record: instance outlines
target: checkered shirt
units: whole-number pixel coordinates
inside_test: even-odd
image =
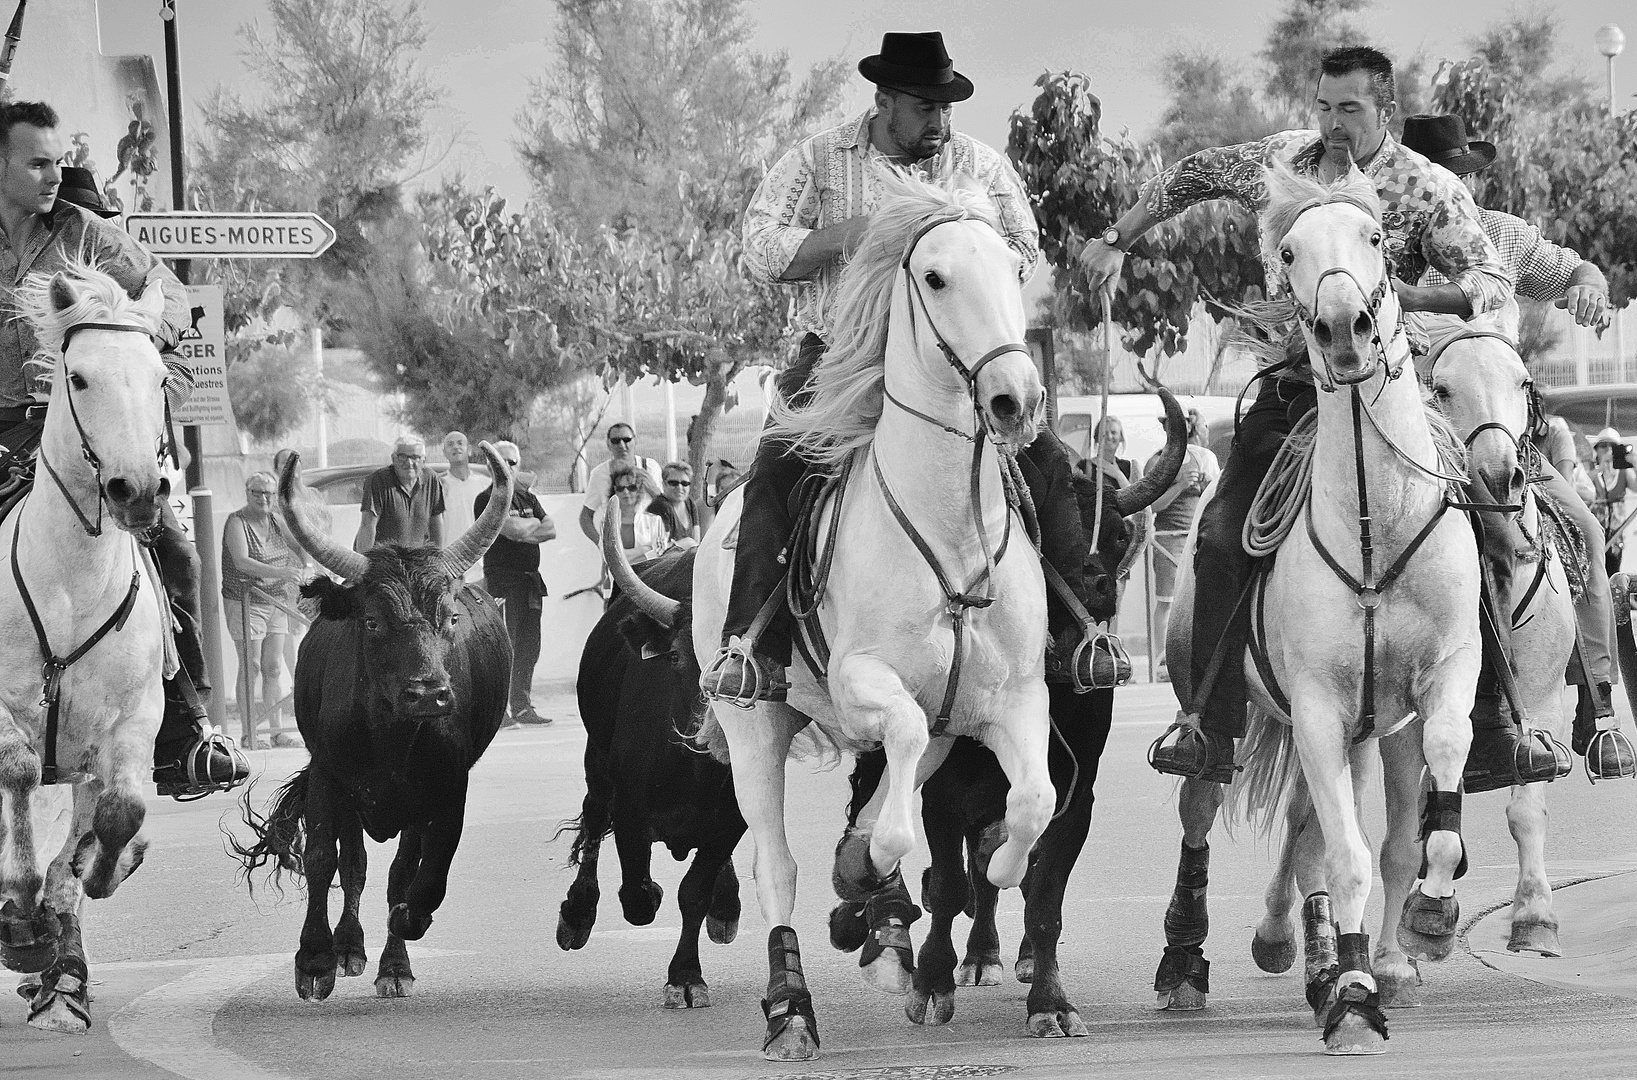
[[[798,329],[828,339],[830,309],[842,270],[841,261],[831,263],[808,280],[791,280],[784,273],[811,232],[874,212],[881,200],[881,180],[899,168],[870,144],[868,125],[877,110],[873,107],[855,119],[807,138],[780,158],[768,171],[747,207],[743,231],[747,272],[767,282],[795,285],[797,295],[791,323]],[[939,154],[908,166],[908,172],[923,179],[942,180],[966,173],[985,189],[996,207],[1003,238],[1022,257],[1024,281],[1032,276],[1038,259],[1038,231],[1031,205],[1012,166],[1001,153],[963,134],[953,133]]]
[[[1376,187],[1386,238],[1384,245],[1391,273],[1407,284],[1416,284],[1431,267],[1464,292],[1474,315],[1504,306],[1513,296],[1512,278],[1480,222],[1479,211],[1469,192],[1453,174],[1400,144],[1389,133],[1377,153],[1360,168]],[[1275,162],[1283,162],[1300,175],[1316,175],[1324,146],[1317,131],[1293,129],[1250,143],[1202,150],[1180,160],[1149,181],[1144,188],[1145,206],[1157,220],[1165,220],[1201,201],[1228,197],[1257,213],[1268,203],[1264,170]],[[1276,294],[1284,277],[1281,266],[1264,262],[1270,293]]]
[[[1479,216],[1483,229],[1496,247],[1506,271],[1513,281],[1518,295],[1538,301],[1552,301],[1565,297],[1573,274],[1583,260],[1578,252],[1547,240],[1538,228],[1521,219],[1503,212],[1480,208]],[[1448,280],[1435,268],[1429,268],[1421,284],[1429,285],[1445,284]]]

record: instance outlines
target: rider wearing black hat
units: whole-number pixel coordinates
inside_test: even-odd
[[[778,391],[788,400],[798,397],[825,350],[832,305],[845,257],[862,239],[878,201],[882,178],[903,170],[935,183],[963,173],[983,188],[996,209],[1003,240],[1021,256],[1023,279],[1031,276],[1038,258],[1038,233],[1030,203],[1012,167],[1002,154],[951,128],[951,104],[971,97],[974,85],[954,68],[940,33],[885,33],[880,51],[859,62],[859,73],[877,86],[873,106],[862,115],[804,140],[770,168],[747,208],[744,230],[747,270],[760,279],[796,288],[793,324],[804,333],[797,358],[778,378]],[[751,626],[784,578],[783,549],[792,526],[788,500],[806,465],[782,444],[763,441],[747,478],[722,650],[705,669],[700,685],[707,695],[735,700],[782,699],[786,685],[781,673],[791,660],[791,628],[782,609],[757,636]],[[1047,431],[1019,458],[1039,512],[1044,556],[1084,595],[1082,567],[1089,549],[1074,498],[1068,452],[1055,435]]]

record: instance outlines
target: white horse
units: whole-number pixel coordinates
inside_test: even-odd
[[[1330,891],[1314,929],[1333,940],[1336,975],[1313,1004],[1324,1026],[1327,1053],[1380,1054],[1387,1034],[1375,982],[1412,983],[1416,974],[1396,939],[1405,940],[1422,955],[1446,956],[1458,920],[1453,881],[1463,861],[1459,785],[1471,738],[1469,717],[1480,667],[1478,552],[1472,529],[1462,515],[1448,512],[1436,445],[1418,390],[1382,250],[1383,234],[1375,192],[1357,171],[1331,188],[1278,169],[1268,175],[1270,200],[1261,220],[1262,245],[1281,260],[1320,390],[1310,493],[1261,590],[1268,669],[1290,704],[1289,732],[1323,837],[1308,832],[1307,864],[1321,867]],[[1376,765],[1376,742],[1386,766],[1387,832],[1381,851],[1388,917],[1374,961],[1362,922],[1373,873],[1356,806]],[[1203,940],[1204,866],[1197,867],[1197,896],[1186,888],[1188,848],[1201,851],[1224,792],[1220,785],[1186,780],[1180,800],[1186,847],[1177,889]],[[1190,536],[1169,637],[1171,670],[1188,671],[1193,580]],[[1252,705],[1271,716],[1284,715],[1275,693],[1250,657],[1244,659]],[[1279,776],[1277,756],[1289,748],[1252,735],[1247,749],[1262,777]],[[1162,995],[1161,1008],[1199,1008],[1204,988],[1183,986]],[[1415,850],[1424,770],[1433,788]]]
[[[22,314],[32,320],[44,355],[56,354],[34,488],[0,526],[0,556],[10,564],[0,575],[0,899],[0,958],[13,970],[43,973],[30,1007],[30,1024],[52,1030],[83,1033],[89,1022],[86,963],[78,925],[81,897],[106,898],[141,863],[147,842],[140,836],[154,744],[162,713],[165,621],[154,580],[143,567],[134,535],[156,524],[169,485],[161,481],[160,458],[165,445],[164,368],[154,342],[165,303],[157,281],[133,302],[113,278],[85,266],[73,273],[31,278],[17,294]],[[42,707],[55,690],[58,710]]]
[[[914,843],[914,796],[960,734],[978,738],[994,752],[1010,781],[1005,839],[991,859],[988,877],[1001,888],[1020,884],[1031,848],[1052,818],[1054,792],[1047,772],[1048,702],[1043,676],[1046,618],[1042,568],[1005,496],[997,448],[1022,448],[1036,435],[1044,390],[1022,341],[1025,324],[1017,256],[999,237],[992,208],[981,194],[906,180],[893,185],[843,278],[830,351],[818,368],[813,403],[804,410],[778,409],[768,437],[791,439],[808,455],[851,471],[819,619],[831,651],[827,678],[817,679],[798,661],[786,703],[759,702],[750,711],[717,701],[712,708],[729,744],[738,802],[755,841],[755,877],[761,910],[772,930],[765,1056],[773,1060],[815,1057],[819,1042],[791,923],[797,870],[785,832],[785,763],[797,734],[811,722],[825,740],[847,751],[883,745],[888,759],[886,780],[837,855],[837,873],[867,888],[893,874]],[[722,541],[734,534],[742,504],[730,498],[699,547],[695,571],[693,632],[699,656],[714,654],[725,616],[734,556]],[[889,949],[876,988],[905,993],[908,979]],[[945,723],[934,722],[958,662],[960,679]],[[938,577],[977,605],[949,598]]]

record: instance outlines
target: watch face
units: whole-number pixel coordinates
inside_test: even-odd
[[[1102,233],[1102,240],[1107,244],[1111,246],[1118,246],[1121,235],[1118,229],[1111,227]]]

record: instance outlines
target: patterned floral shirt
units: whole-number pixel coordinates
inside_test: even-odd
[[[1502,307],[1513,295],[1512,277],[1481,224],[1478,208],[1458,177],[1397,142],[1389,133],[1377,153],[1360,168],[1375,185],[1381,203],[1386,252],[1392,273],[1407,284],[1417,284],[1430,266],[1461,289],[1475,315]],[[1323,144],[1317,131],[1293,129],[1250,143],[1202,150],[1180,160],[1149,181],[1144,190],[1145,206],[1157,220],[1165,220],[1201,201],[1229,197],[1252,211],[1261,211],[1267,200],[1263,169],[1278,160],[1302,175],[1315,175],[1323,154]],[[1268,266],[1266,277],[1272,293],[1284,277],[1279,267]]]
[[[843,265],[834,261],[808,280],[791,280],[784,274],[810,232],[874,212],[881,199],[881,179],[898,167],[870,144],[868,126],[877,109],[873,107],[857,118],[808,138],[780,158],[768,172],[749,203],[743,229],[746,263],[750,273],[774,284],[795,284],[797,291],[793,323],[796,328],[827,338],[829,309]],[[1031,206],[1014,169],[1002,154],[964,134],[953,133],[939,154],[911,165],[909,170],[925,179],[942,180],[964,172],[983,186],[996,206],[1004,239],[1022,256],[1024,281],[1031,277],[1038,259],[1038,231]]]
[[[1546,239],[1538,228],[1521,219],[1503,212],[1479,208],[1481,226],[1497,248],[1501,261],[1520,296],[1539,301],[1552,301],[1565,297],[1573,274],[1583,260],[1577,251],[1556,244]],[[1429,267],[1421,284],[1432,285],[1448,283],[1448,279],[1435,267]]]

